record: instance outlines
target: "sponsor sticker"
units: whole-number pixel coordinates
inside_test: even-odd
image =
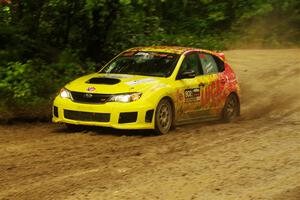
[[[200,101],[200,88],[192,88],[190,89],[186,89],[184,92],[185,102],[189,102]]]
[[[154,82],[155,80],[152,78],[145,78],[147,79],[142,79],[128,82],[124,83],[131,86],[139,84],[144,83]]]
[[[107,74],[100,77],[103,78],[113,78],[117,79],[126,78],[131,78],[134,76],[130,75],[121,75],[111,74]]]
[[[136,52],[137,51],[127,51],[129,52],[124,52],[122,55],[122,56],[129,57],[133,56]]]
[[[203,59],[207,56],[204,54],[199,54],[199,57]]]

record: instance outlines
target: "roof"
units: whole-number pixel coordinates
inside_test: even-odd
[[[172,53],[177,54],[181,54],[188,51],[207,51],[207,50],[192,48],[187,47],[171,46],[150,46],[146,47],[138,47],[132,48],[126,51],[148,51],[159,52]]]

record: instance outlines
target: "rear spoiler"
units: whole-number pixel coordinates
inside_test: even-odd
[[[225,54],[222,52],[218,53],[217,53],[223,60],[224,62],[225,60]]]

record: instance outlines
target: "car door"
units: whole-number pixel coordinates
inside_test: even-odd
[[[200,90],[197,78],[201,73],[202,68],[201,67],[198,52],[193,52],[186,55],[181,65],[177,75],[175,87],[176,87],[177,105],[177,111],[176,115],[179,119],[181,121],[192,119],[197,117],[197,113],[200,109]],[[187,72],[194,72],[194,77],[185,78],[179,77]]]
[[[222,105],[221,98],[224,91],[225,86],[226,82],[226,77],[223,72],[224,70],[224,63],[221,59],[214,55],[200,51],[199,56],[200,62],[202,67],[203,75],[196,78],[199,86],[200,86],[200,105],[202,114],[210,116],[218,115]]]

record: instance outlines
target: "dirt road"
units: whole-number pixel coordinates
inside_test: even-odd
[[[233,200],[238,199],[245,200],[249,199],[300,200],[300,49],[290,50],[239,50],[226,52],[226,56],[239,76],[242,90],[242,117],[238,122],[230,124],[210,123],[201,123],[194,125],[188,125],[179,127],[170,134],[162,136],[153,136],[139,132],[128,132],[105,130],[87,130],[83,132],[72,133],[67,131],[64,127],[51,124],[18,124],[7,126],[0,126],[0,199],[123,199],[202,200],[218,199]]]

